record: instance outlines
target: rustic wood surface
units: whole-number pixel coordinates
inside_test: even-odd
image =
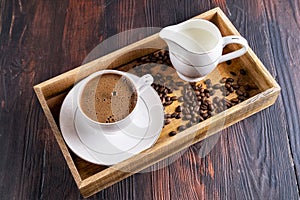
[[[82,198],[57,144],[32,88],[36,84],[79,66],[90,51],[102,41],[120,32],[141,27],[162,27],[183,21],[217,6],[223,10],[242,35],[247,38],[251,47],[282,87],[282,92],[275,105],[230,127],[202,143],[195,144],[187,150],[159,163],[108,188],[91,197],[90,199],[299,199],[300,157],[299,143],[300,139],[298,110],[300,106],[299,95],[300,79],[298,78],[300,62],[299,57],[300,6],[298,0],[284,1],[259,0],[249,1],[216,0],[210,1],[169,1],[165,0],[141,1],[82,1],[44,1],[0,0],[0,126],[0,195],[1,199],[78,199]],[[127,38],[118,41],[116,48],[122,47],[146,36],[141,34],[133,38]],[[216,142],[215,147],[203,158],[202,145]]]

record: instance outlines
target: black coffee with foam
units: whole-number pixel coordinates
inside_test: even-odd
[[[103,74],[94,78],[89,81],[83,90],[80,101],[81,107],[84,113],[90,118],[95,121],[103,123],[110,123],[118,121],[123,119],[130,114],[136,105],[137,99],[137,93],[131,81],[127,78],[123,76],[118,74],[109,73],[107,74]]]

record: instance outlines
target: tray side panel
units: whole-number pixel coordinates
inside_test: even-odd
[[[221,115],[213,117],[184,131],[172,138],[168,138],[168,140],[160,143],[155,144],[152,148],[147,150],[119,164],[105,170],[91,177],[84,180],[80,186],[80,190],[83,196],[88,197],[107,187],[112,185],[131,175],[140,171],[145,168],[150,166],[198,142],[250,116],[274,104],[280,92],[280,88],[272,88],[264,92],[247,100],[240,105],[227,110],[224,114],[226,116]]]
[[[81,179],[78,171],[75,165],[67,147],[62,137],[58,127],[55,121],[47,103],[42,92],[41,88],[37,86],[34,86],[34,90],[36,94],[44,112],[55,137],[56,140],[69,167],[73,176],[78,187],[80,186],[82,180]]]

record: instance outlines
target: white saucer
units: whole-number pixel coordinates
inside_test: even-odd
[[[62,105],[60,115],[60,128],[64,139],[66,143],[73,152],[80,157],[85,160],[95,164],[108,165],[112,165],[122,161],[152,146],[157,140],[163,127],[164,117],[163,107],[159,97],[154,89],[150,87],[141,94],[142,103],[139,108],[140,112],[138,113],[139,117],[136,118],[133,123],[128,125],[126,128],[111,134],[104,134],[96,130],[81,123],[74,123],[80,116],[76,114],[77,108],[75,102],[75,97],[74,93],[81,83],[78,83],[69,93],[66,97]],[[135,75],[131,75],[134,81],[138,79]],[[90,143],[91,140],[97,141],[93,143]]]

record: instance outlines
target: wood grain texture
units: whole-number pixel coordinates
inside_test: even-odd
[[[41,109],[33,93],[32,86],[80,65],[87,54],[100,42],[112,35],[128,29],[146,26],[165,26],[183,21],[216,6],[220,6],[238,29],[248,40],[250,45],[282,87],[282,94],[275,105],[223,131],[214,149],[204,158],[199,158],[200,144],[193,145],[173,163],[157,171],[138,174],[132,176],[91,197],[90,199],[237,199],[299,199],[299,190],[298,183],[300,166],[299,143],[299,81],[298,77],[300,62],[298,58],[299,52],[299,0],[273,2],[269,0],[241,1],[169,1],[165,0],[139,1],[44,1],[0,0],[0,152],[1,156],[0,167],[0,195],[2,199],[81,199],[79,192]],[[123,39],[118,45],[125,46],[127,41]]]

